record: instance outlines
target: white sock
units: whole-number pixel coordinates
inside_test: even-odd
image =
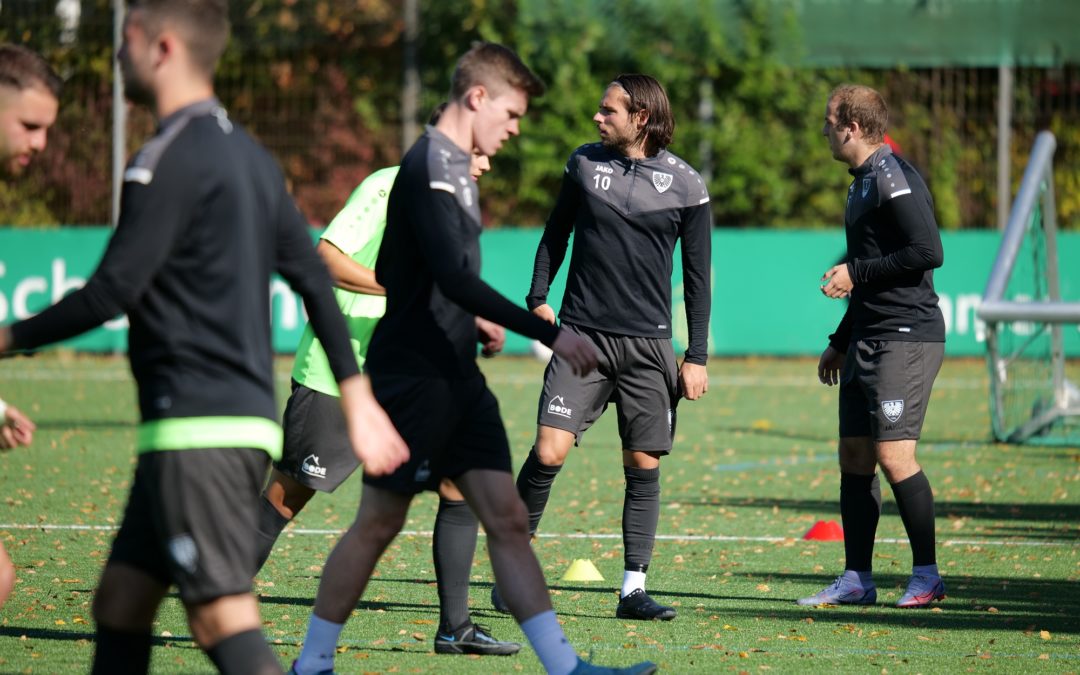
[[[579,659],[573,648],[568,641],[552,609],[529,618],[519,625],[549,675],[567,675],[575,669]]]
[[[919,575],[932,578],[940,576],[936,563],[931,565],[917,566],[913,566],[912,571],[912,575]]]
[[[298,675],[310,675],[323,671],[332,671],[337,644],[344,625],[331,622],[312,614],[302,650],[295,664],[295,670]]]
[[[625,570],[622,584],[621,597],[625,597],[637,589],[645,590],[646,572]]]
[[[865,590],[869,590],[870,588],[874,588],[874,584],[872,580],[872,571],[861,571],[845,570],[843,574],[847,580],[860,586]]]

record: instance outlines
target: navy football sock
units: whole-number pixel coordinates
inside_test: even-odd
[[[261,496],[258,519],[258,527],[256,533],[256,538],[258,550],[257,571],[261,569],[270,555],[277,540],[290,519],[282,515],[265,496]]]
[[[881,503],[880,482],[876,473],[871,476],[846,473],[841,472],[840,504],[846,559],[845,569],[860,572],[869,572],[872,568],[872,558],[876,529],[879,523]]]
[[[440,499],[433,535],[433,556],[440,607],[440,630],[451,631],[470,621],[468,603],[470,574],[475,552],[478,534],[478,521],[466,502]]]
[[[898,483],[890,484],[912,548],[913,566],[936,565],[935,510],[934,499],[930,484],[922,470]]]
[[[646,572],[651,561],[660,509],[660,468],[644,469],[624,466],[624,474],[626,483],[623,510],[624,570]]]
[[[525,503],[529,519],[529,534],[535,534],[545,509],[553,483],[562,467],[545,465],[541,463],[533,447],[519,473],[516,484],[519,493]]]

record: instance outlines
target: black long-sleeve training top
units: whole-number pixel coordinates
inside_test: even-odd
[[[477,334],[475,319],[477,315],[550,346],[558,335],[558,329],[509,301],[479,278],[481,264],[479,238],[482,228],[476,183],[469,174],[471,156],[430,125],[404,158],[389,196],[386,228],[375,266],[377,281],[386,288],[387,310],[374,331],[364,366],[372,373],[395,373],[456,379],[469,377],[479,372],[476,364]]]
[[[339,380],[359,372],[345,325],[332,293],[332,282],[313,245],[306,222],[287,193],[282,175],[272,157],[239,127],[234,125],[218,102],[214,98],[187,106],[161,120],[157,134],[141,148],[125,169],[119,223],[95,272],[84,286],[40,314],[11,326],[15,348],[33,348],[75,336],[123,313],[130,315],[129,354],[144,422],[171,418],[248,417],[278,419],[273,387],[269,282],[272,272],[278,271],[303,298],[312,324],[326,348],[332,368]],[[219,447],[212,432],[203,447]]]
[[[845,218],[848,268],[853,284],[849,306],[835,333],[829,336],[829,344],[839,351],[846,352],[851,341],[871,338],[904,341],[941,342],[945,340],[945,324],[933,283],[933,270],[943,264],[943,251],[930,193],[921,177],[907,161],[893,154],[889,146],[883,145],[860,166],[848,171],[855,177],[848,190]]]
[[[560,317],[562,321],[616,334],[652,338],[670,338],[672,316],[671,283],[675,242],[681,238],[684,290],[689,338],[686,361],[701,365],[707,362],[707,343],[711,297],[711,214],[705,182],[685,161],[665,150],[652,157],[631,159],[598,143],[583,145],[572,154],[566,166],[562,186],[537,251],[527,304],[530,310],[546,302],[550,286],[564,259],[570,234],[575,235]]]

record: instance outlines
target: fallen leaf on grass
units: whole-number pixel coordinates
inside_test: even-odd
[[[1045,630],[1041,630],[1039,634],[1041,639],[1046,641],[1051,640],[1051,635],[1049,631]]]

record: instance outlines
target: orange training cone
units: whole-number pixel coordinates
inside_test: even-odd
[[[843,541],[844,537],[841,525],[834,520],[827,521],[817,521],[808,531],[802,539],[806,540],[831,541]]]

